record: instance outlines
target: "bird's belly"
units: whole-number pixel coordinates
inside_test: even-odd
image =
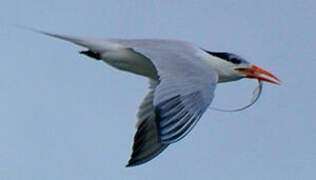
[[[151,78],[157,80],[158,78],[157,72],[156,69],[152,63],[149,59],[141,55],[140,55],[129,49],[120,49],[122,50],[109,51],[102,53],[101,57],[103,61],[116,68],[120,70],[127,71],[136,74]]]

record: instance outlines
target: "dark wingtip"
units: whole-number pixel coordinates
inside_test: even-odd
[[[130,159],[126,165],[124,166],[127,168],[131,167],[135,167],[135,166],[143,164],[144,163],[137,163],[137,160],[136,162],[134,161],[133,163],[133,159]]]
[[[125,166],[127,168],[138,166],[144,164],[150,160],[146,161],[142,162],[143,161],[135,161],[132,159],[131,158]]]
[[[145,163],[142,163],[132,162],[130,159],[125,166],[127,168],[138,166],[143,164]]]
[[[145,163],[146,162],[148,161],[142,162],[143,161],[138,161],[132,157],[128,160],[128,161],[126,165],[124,166],[128,168],[130,167],[134,167]]]
[[[133,158],[130,158],[125,166],[126,167],[131,167],[136,166],[135,162],[133,162]]]
[[[129,160],[125,167],[133,167],[137,166],[142,165],[153,159],[157,156],[164,150],[167,148],[168,144],[161,144],[157,136],[158,136],[157,132],[155,130],[157,129],[152,126],[156,126],[156,122],[153,122],[154,119],[147,119],[139,126],[137,131],[134,137],[133,150]],[[149,148],[148,143],[153,143]],[[154,138],[157,137],[157,140],[151,138]]]

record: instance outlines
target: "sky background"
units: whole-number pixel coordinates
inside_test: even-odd
[[[226,1],[192,1],[98,0],[56,0],[52,1],[34,0],[2,0],[0,9],[0,180],[7,180],[120,179],[201,179],[224,180],[232,179],[251,180],[268,180],[272,179],[301,180],[316,179],[316,81],[315,34],[316,2],[309,0],[304,1],[292,0],[266,1],[238,0]],[[182,140],[172,145],[156,158],[145,165],[132,168],[124,167],[129,158],[135,129],[137,108],[148,89],[147,79],[114,69],[103,63],[78,54],[83,49],[69,43],[13,27],[8,24],[18,24],[58,33],[105,38],[154,38],[177,39],[191,41],[208,50],[233,52],[239,54],[249,61],[277,75],[282,81],[281,87],[265,83],[262,96],[256,104],[247,110],[236,113],[225,113],[208,110],[190,134]],[[249,100],[252,90],[256,85],[254,80],[243,80],[219,85],[212,106],[230,108],[246,104]]]

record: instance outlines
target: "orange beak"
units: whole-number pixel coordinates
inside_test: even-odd
[[[247,78],[253,78],[264,81],[279,85],[280,85],[280,79],[276,77],[276,76],[269,72],[263,69],[258,67],[258,66],[253,65],[248,68],[236,68],[235,70],[240,73],[246,75]]]

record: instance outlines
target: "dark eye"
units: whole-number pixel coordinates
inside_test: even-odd
[[[230,61],[235,64],[241,64],[241,60],[237,58],[233,57],[234,58],[230,58]]]

